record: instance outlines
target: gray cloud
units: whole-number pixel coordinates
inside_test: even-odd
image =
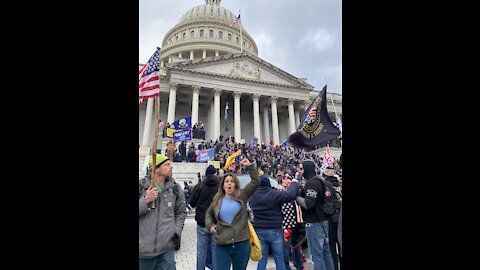
[[[223,0],[220,4],[237,15],[240,9],[244,29],[252,36],[257,44],[260,58],[297,77],[305,78],[318,90],[322,89],[326,80],[329,92],[342,93],[342,0],[278,0],[274,1],[260,0],[255,1],[235,0]],[[164,35],[179,21],[182,15],[195,6],[204,4],[204,0],[142,0],[138,2],[140,8],[139,35],[139,63],[145,63],[154,51],[157,46],[161,47]]]

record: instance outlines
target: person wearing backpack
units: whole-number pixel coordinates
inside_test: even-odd
[[[153,176],[149,175],[139,181],[139,270],[172,270],[176,269],[176,265],[174,253],[175,246],[179,244],[180,239],[186,217],[185,208],[185,200],[184,195],[180,186],[172,177],[173,164],[167,156],[160,154],[156,154],[156,166]],[[153,163],[151,156],[148,161],[148,167],[151,169]],[[155,202],[155,207],[151,208],[151,202]],[[152,181],[154,186],[149,186]]]
[[[310,160],[305,160],[302,162],[303,172],[303,177],[307,180],[304,189],[296,199],[297,203],[302,207],[302,214],[305,225],[305,232],[307,237],[307,241],[312,260],[314,266],[314,270],[334,270],[334,265],[328,239],[329,237],[329,216],[324,212],[323,208],[325,200],[325,196],[329,195],[326,190],[322,182],[322,178],[316,175],[314,162]]]
[[[333,189],[332,190],[332,196],[336,196],[335,214],[333,214],[329,220],[329,243],[333,261],[334,263],[335,270],[342,269],[342,262],[341,257],[337,249],[340,250],[340,247],[338,243],[337,233],[339,221],[340,214],[341,200],[341,189],[339,180],[335,176],[335,171],[334,167],[328,166],[325,170],[322,175],[325,180],[332,184]]]

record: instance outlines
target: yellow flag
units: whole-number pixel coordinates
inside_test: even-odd
[[[227,170],[229,167],[233,159],[241,153],[241,150],[240,149],[238,150],[233,154],[228,157],[225,164],[224,169],[225,170]]]

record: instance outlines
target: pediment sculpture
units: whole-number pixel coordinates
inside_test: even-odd
[[[230,76],[239,77],[258,80],[260,79],[261,72],[259,67],[257,66],[254,67],[245,62],[239,62],[235,63],[229,74]]]

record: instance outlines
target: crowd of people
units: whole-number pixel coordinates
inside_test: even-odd
[[[173,256],[176,242],[180,238],[184,223],[186,212],[195,207],[197,247],[196,269],[229,269],[232,265],[234,270],[246,269],[249,261],[250,249],[248,241],[249,233],[247,219],[252,221],[262,246],[262,258],[258,263],[258,270],[265,270],[270,249],[277,269],[290,269],[290,260],[297,270],[304,269],[305,258],[302,249],[302,243],[306,239],[310,256],[315,269],[338,270],[342,268],[341,253],[341,214],[328,215],[323,212],[322,206],[326,190],[319,179],[331,182],[341,200],[342,172],[341,155],[339,160],[333,158],[333,164],[320,172],[323,157],[284,145],[235,143],[232,139],[223,140],[221,138],[207,148],[215,147],[215,160],[219,161],[222,169],[229,156],[240,150],[240,154],[227,170],[215,169],[213,165],[208,166],[203,176],[195,186],[185,184],[184,191],[176,194],[170,190],[177,185],[171,175],[171,168],[176,156],[167,150],[167,155],[157,154],[156,160],[157,166],[152,177],[149,172],[139,184],[140,240],[140,269],[176,269]],[[250,174],[251,182],[241,189],[237,174]],[[268,176],[275,178],[279,185],[272,187]],[[153,208],[150,205],[154,201],[161,207]],[[162,226],[169,227],[165,234]],[[153,163],[150,157],[149,166]]]

